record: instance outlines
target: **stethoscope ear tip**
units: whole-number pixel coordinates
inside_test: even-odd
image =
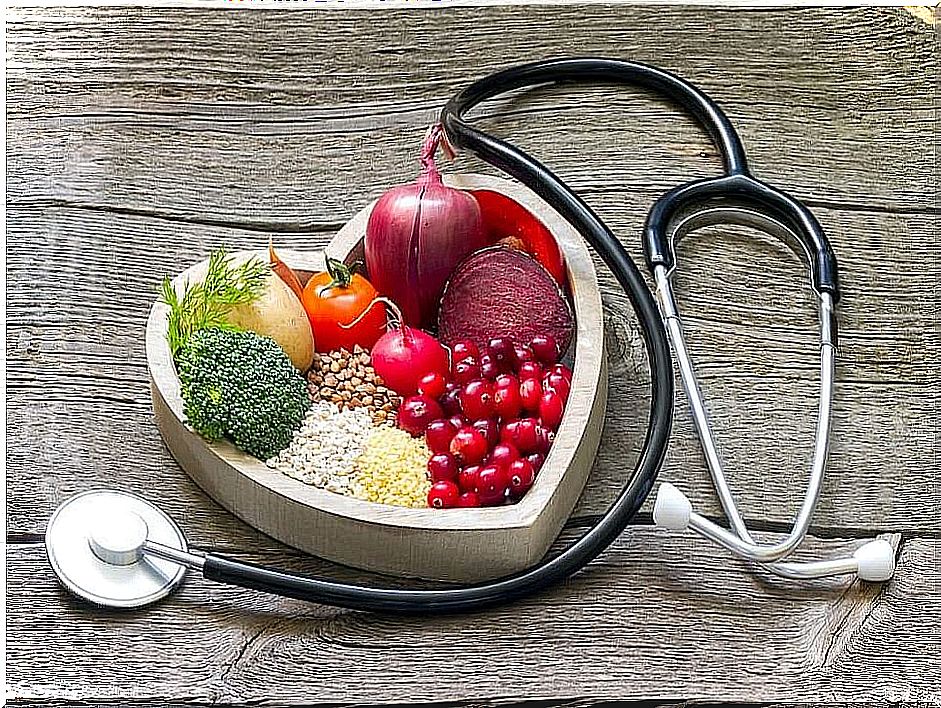
[[[664,482],[659,486],[653,512],[653,519],[656,527],[672,530],[684,530],[688,528],[692,512],[691,501],[676,487],[672,483]]]
[[[895,568],[895,549],[889,542],[883,539],[875,539],[865,544],[856,550],[853,555],[857,563],[857,575],[859,579],[874,582],[883,582],[892,578]]]
[[[892,579],[895,569],[895,548],[885,539],[873,539],[855,550],[852,560],[842,559],[838,570],[834,568],[832,562],[808,563],[799,571],[784,566],[798,566],[802,564],[778,564],[766,561],[766,567],[788,577],[798,577],[802,578],[819,577],[841,573],[852,573],[855,565],[855,574],[861,581],[882,582]],[[676,531],[689,529],[692,519],[692,507],[689,498],[671,483],[660,483],[654,504],[653,517],[655,525],[659,528]],[[693,527],[698,532],[728,548],[736,549],[722,538],[730,536],[729,532],[699,518]]]

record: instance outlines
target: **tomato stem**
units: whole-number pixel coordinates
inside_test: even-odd
[[[321,294],[334,288],[346,288],[350,286],[351,280],[356,263],[349,267],[341,261],[337,259],[327,256],[326,261],[327,272],[331,278],[331,282],[319,290]]]

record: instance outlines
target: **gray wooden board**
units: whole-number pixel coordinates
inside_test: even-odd
[[[937,169],[938,29],[902,8],[758,11],[598,6],[260,13],[126,8],[13,9],[7,13],[7,325],[8,679],[11,697],[24,704],[60,701],[446,702],[465,697],[488,706],[527,698],[584,705],[608,699],[939,703],[937,409],[938,174]],[[71,493],[95,486],[122,486],[148,495],[182,523],[197,548],[244,549],[250,558],[358,580],[363,574],[298,556],[219,510],[172,462],[152,425],[140,333],[159,278],[203,257],[216,244],[255,248],[271,234],[286,247],[318,247],[369,198],[414,173],[415,144],[445,98],[477,76],[517,61],[572,53],[628,56],[681,72],[717,98],[742,132],[757,174],[808,201],[833,239],[842,267],[841,344],[832,463],[808,553],[836,553],[876,530],[903,531],[899,576],[883,589],[830,580],[803,588],[754,576],[743,565],[694,538],[634,527],[586,573],[538,599],[468,618],[402,619],[337,611],[218,587],[192,577],[165,605],[129,614],[93,612],[57,588],[37,541],[52,508]],[[720,229],[685,244],[678,286],[694,353],[735,489],[750,518],[779,529],[797,507],[812,440],[816,375],[814,318],[800,266],[773,242],[739,230]],[[645,210],[665,188],[719,170],[716,151],[693,125],[643,93],[609,88],[538,90],[491,103],[478,112],[481,124],[531,150],[582,192],[635,255]],[[629,305],[602,269],[611,370],[611,401],[601,453],[565,538],[577,533],[610,501],[638,452],[646,409],[646,364]],[[680,483],[703,511],[718,513],[687,417],[680,412],[664,478]],[[463,158],[452,170],[485,171],[477,160]]]
[[[76,11],[64,17],[59,10],[16,10],[11,14],[8,82],[14,98],[7,136],[19,153],[8,164],[11,197],[21,200],[55,200],[149,210],[208,219],[308,226],[345,220],[366,195],[374,196],[412,169],[422,129],[450,94],[476,77],[518,61],[573,53],[624,56],[670,68],[696,81],[725,107],[745,138],[757,173],[809,200],[897,209],[935,208],[931,176],[936,168],[929,138],[937,51],[932,29],[899,8],[776,13],[596,7],[450,8],[435,12],[390,11],[374,17],[367,30],[360,12],[211,13],[187,9],[170,16],[155,10]],[[604,184],[664,190],[691,176],[713,172],[719,165],[714,150],[689,120],[674,118],[674,111],[633,91],[607,88],[539,92],[539,99],[507,99],[482,109],[490,125],[539,156],[576,186],[599,186],[598,168],[604,165]]]
[[[898,578],[884,587],[823,580],[802,587],[749,574],[688,537],[673,538],[652,529],[633,529],[587,570],[553,591],[510,607],[470,616],[409,618],[341,611],[217,586],[191,575],[177,594],[156,607],[128,613],[97,613],[65,595],[46,570],[42,547],[28,544],[10,549],[8,677],[14,697],[80,699],[87,701],[153,699],[226,702],[382,704],[387,701],[448,702],[464,695],[481,699],[592,698],[758,701],[938,701],[941,670],[930,625],[941,597],[937,540],[914,540],[901,545]],[[323,564],[274,551],[251,555],[255,561],[285,563],[309,572],[324,572]],[[859,542],[811,540],[805,554],[844,551]]]

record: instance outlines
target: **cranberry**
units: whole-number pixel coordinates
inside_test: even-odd
[[[433,483],[427,497],[428,506],[435,508],[448,508],[457,506],[460,494],[457,486],[454,482],[448,481],[440,481]]]
[[[478,362],[475,358],[471,357],[456,363],[452,369],[452,375],[455,382],[462,385],[480,377],[481,373],[481,368]]]
[[[551,365],[558,361],[559,355],[559,349],[556,340],[550,335],[536,335],[531,339],[530,346],[536,359],[547,366]]]
[[[508,470],[508,475],[509,479],[508,484],[511,496],[520,497],[532,486],[535,478],[535,471],[533,465],[526,459],[517,459],[510,464]]]
[[[507,337],[499,337],[490,340],[487,348],[490,355],[497,364],[501,371],[510,371],[514,369],[517,363],[515,348],[513,340]]]
[[[501,372],[500,367],[490,354],[483,354],[480,358],[480,376],[487,379],[494,380]]]
[[[557,429],[563,417],[564,406],[562,396],[555,391],[549,390],[542,394],[539,407],[539,414],[542,425],[552,430]]]
[[[504,502],[509,481],[507,471],[496,465],[487,465],[478,472],[478,487],[477,491],[481,504],[485,506],[493,506]]]
[[[510,443],[516,447],[521,453],[526,454],[539,451],[538,424],[536,420],[532,418],[525,418],[508,422],[504,426],[501,432],[501,441]]]
[[[543,391],[556,391],[561,397],[564,405],[567,401],[571,387],[570,380],[566,378],[563,374],[557,371],[548,371],[544,376],[542,382]]]
[[[543,392],[539,379],[524,379],[520,384],[519,391],[522,408],[528,411],[534,412],[538,410],[541,396]]]
[[[472,491],[476,492],[478,483],[478,475],[481,468],[479,465],[471,465],[459,470],[457,479],[459,488],[462,492]]]
[[[514,375],[507,373],[501,373],[494,379],[494,387],[504,387],[514,385],[518,385],[519,381]]]
[[[448,419],[456,431],[465,426],[468,422],[462,415],[458,414],[453,415]]]
[[[489,447],[486,439],[480,431],[470,425],[466,425],[456,432],[450,444],[450,453],[463,465],[471,465],[480,462],[486,457]]]
[[[479,495],[474,491],[465,491],[459,497],[456,506],[463,508],[473,508],[481,506]]]
[[[459,427],[454,425],[449,419],[438,419],[431,422],[427,427],[425,433],[426,442],[430,450],[434,453],[443,453],[448,451],[451,440]]]
[[[546,369],[546,373],[556,373],[562,375],[571,385],[572,377],[572,371],[565,364],[558,363]]]
[[[420,394],[405,399],[400,406],[397,418],[398,426],[416,437],[422,435],[431,422],[443,416],[443,412],[439,404],[429,396]]]
[[[536,429],[537,439],[536,452],[544,454],[547,454],[555,437],[555,433],[551,430],[540,425]]]
[[[508,420],[517,417],[522,409],[522,401],[520,395],[520,387],[516,378],[511,375],[502,375],[498,377],[493,394],[493,406],[496,413],[502,420]]]
[[[543,376],[542,366],[538,362],[532,361],[526,361],[521,364],[518,370],[518,377],[520,381],[532,378],[537,380],[541,380]]]
[[[531,453],[533,454],[526,455],[524,459],[528,460],[531,464],[535,472],[538,472],[544,464],[546,458],[545,454],[539,453]]]
[[[432,482],[447,481],[457,482],[458,474],[459,469],[457,463],[452,455],[445,453],[439,453],[433,455],[428,461],[427,466]]]
[[[514,350],[516,363],[514,368],[518,371],[521,366],[525,363],[534,361],[534,354],[531,348],[528,346],[520,344],[514,344]]]
[[[489,464],[497,465],[506,468],[512,462],[520,458],[520,452],[510,443],[498,443],[493,449],[488,459]]]
[[[486,418],[492,415],[494,410],[493,387],[491,382],[481,379],[476,379],[464,385],[460,394],[460,399],[463,412],[469,420],[478,420]]]
[[[475,359],[481,355],[477,346],[472,340],[464,339],[454,343],[451,348],[451,357],[453,362],[459,362],[471,357]]]
[[[442,407],[449,416],[453,416],[461,413],[460,394],[460,386],[453,383],[449,383],[444,394],[440,399]]]
[[[493,418],[487,418],[472,422],[473,427],[479,430],[485,437],[489,450],[499,441],[500,429],[497,420]]]
[[[443,374],[439,372],[432,372],[422,377],[419,381],[418,388],[418,392],[437,400],[445,393],[446,389],[447,381]]]
[[[499,442],[509,442],[514,444],[512,438],[516,433],[519,423],[519,419],[508,420],[503,421],[500,428]]]

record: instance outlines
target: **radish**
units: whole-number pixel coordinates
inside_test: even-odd
[[[406,397],[416,394],[421,380],[429,374],[439,374],[444,380],[448,380],[450,372],[448,352],[436,338],[419,329],[404,324],[400,310],[391,300],[379,296],[366,309],[363,314],[379,301],[389,307],[393,314],[391,328],[376,341],[370,352],[372,366],[385,385],[401,396]],[[344,326],[352,326],[355,322]]]

